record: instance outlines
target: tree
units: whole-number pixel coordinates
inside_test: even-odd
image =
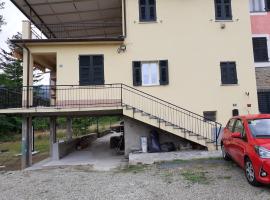
[[[2,31],[1,26],[5,24],[5,19],[4,21],[3,15],[0,15],[0,33]],[[4,5],[5,3],[1,1],[0,2],[0,10],[3,9],[4,9]]]
[[[14,54],[22,55],[22,49],[14,44],[8,40],[7,39],[7,44],[9,48],[9,50],[1,49],[0,56],[0,68],[2,71],[2,82],[0,77],[0,86],[11,87],[21,87],[23,84],[23,69],[22,62],[23,62],[22,58],[15,57]],[[42,75],[40,73],[36,73],[37,69],[38,66],[34,66],[34,75],[33,80],[34,82],[38,82],[42,79]],[[18,33],[11,38],[13,39],[21,39],[22,37],[21,33]]]

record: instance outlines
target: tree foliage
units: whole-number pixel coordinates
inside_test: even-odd
[[[6,24],[4,19],[2,14],[1,16],[0,14],[0,33],[2,31],[1,26],[2,28],[2,25]],[[0,2],[0,10],[3,9],[4,9],[4,5],[5,3],[1,1]]]

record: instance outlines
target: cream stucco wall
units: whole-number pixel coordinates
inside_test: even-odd
[[[132,86],[132,61],[147,61],[169,59],[169,86],[137,87],[139,89],[180,106],[201,114],[205,111],[217,111],[217,120],[225,124],[229,117],[231,117],[232,109],[238,108],[241,114],[258,113],[255,73],[253,62],[249,8],[248,1],[240,0],[232,0],[233,14],[233,21],[225,22],[226,28],[221,30],[221,22],[215,22],[214,0],[157,0],[157,23],[139,23],[138,0],[127,0],[127,37],[124,42],[127,47],[127,52],[117,54],[118,43],[96,44],[64,44],[28,45],[32,53],[53,52],[57,54],[57,85],[79,84],[79,65],[78,56],[85,54],[104,54],[105,83],[123,83]],[[220,61],[236,61],[237,65],[238,85],[230,86],[221,86]],[[247,108],[247,104],[252,104],[252,108]]]

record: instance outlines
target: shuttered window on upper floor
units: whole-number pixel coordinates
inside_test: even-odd
[[[139,0],[139,8],[140,20],[141,22],[145,22],[156,21],[156,0]]]
[[[257,62],[269,62],[268,51],[267,38],[265,37],[256,37],[252,39],[253,41],[253,45],[254,61]]]
[[[232,11],[231,0],[215,0],[215,8],[216,20],[232,20]]]
[[[103,85],[104,83],[104,59],[103,55],[83,55],[79,56],[79,81],[80,85]]]
[[[231,84],[238,84],[238,81],[236,67],[236,63],[234,62],[222,62],[220,63],[221,73],[221,79],[222,85]]]
[[[169,75],[168,64],[168,60],[162,60],[158,61],[153,61],[155,62],[149,61],[150,62],[146,61],[147,62],[141,61],[134,61],[133,64],[133,85],[136,86],[145,86],[164,85],[168,85],[169,83]]]

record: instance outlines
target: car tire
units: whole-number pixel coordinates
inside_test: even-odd
[[[261,185],[257,180],[255,174],[254,168],[252,163],[250,159],[246,159],[245,164],[245,175],[249,184],[253,186],[256,186],[257,187]]]
[[[225,149],[224,145],[222,143],[221,148],[222,152],[222,156],[225,161],[227,161],[231,160],[230,156],[228,154]]]

